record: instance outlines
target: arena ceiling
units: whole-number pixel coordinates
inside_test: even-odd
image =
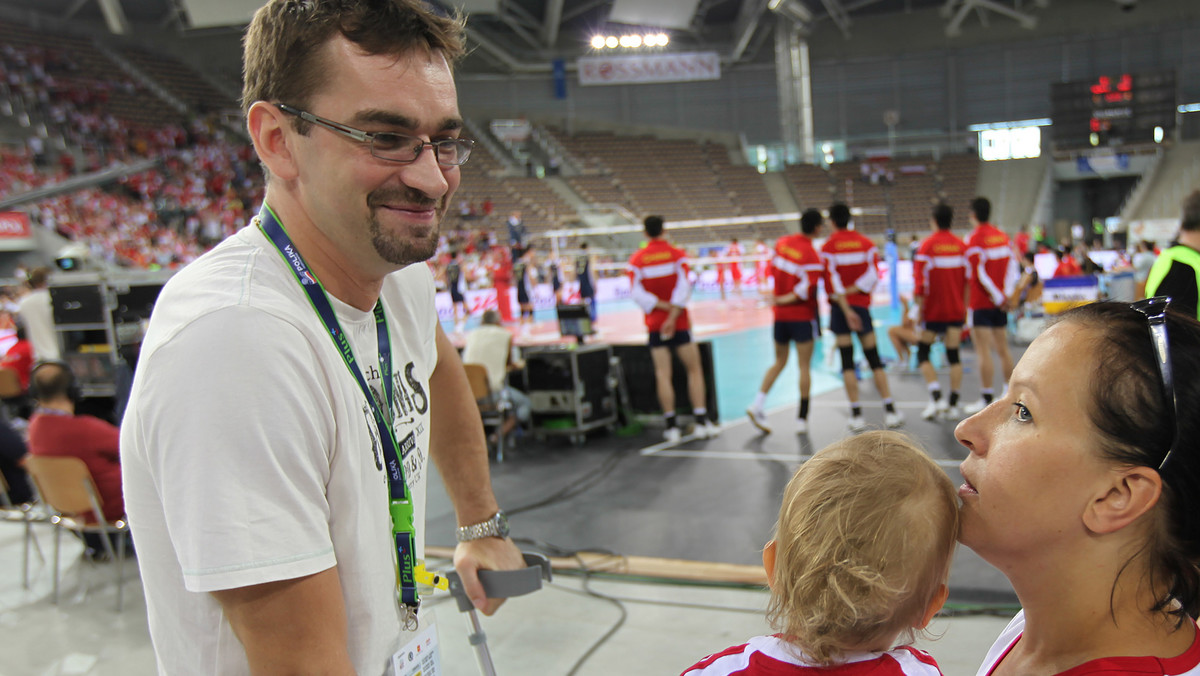
[[[928,15],[928,33],[958,36],[965,28],[976,31],[992,27],[1010,29],[1016,25],[1035,32],[1040,15],[1054,5],[1082,5],[1079,0],[653,0],[432,0],[441,6],[463,8],[468,14],[468,32],[471,54],[462,68],[469,71],[505,73],[549,72],[555,59],[572,59],[592,52],[589,42],[593,35],[662,31],[670,35],[672,51],[700,50],[716,51],[727,64],[772,60],[774,27],[784,21],[813,35],[830,34],[854,41],[856,23],[902,13]],[[23,15],[40,24],[82,24],[105,27],[115,33],[137,34],[144,31],[177,31],[188,34],[238,31],[262,0],[0,0],[0,10]],[[1090,8],[1107,10],[1116,15],[1147,5],[1191,5],[1197,0],[1086,0]]]

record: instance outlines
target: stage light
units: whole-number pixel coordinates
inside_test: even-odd
[[[619,46],[619,41],[617,37],[613,36],[609,36],[605,38],[605,45],[607,48],[614,49]]]
[[[592,48],[597,49],[603,49],[605,46],[605,37],[601,35],[596,35],[591,38],[590,44]]]

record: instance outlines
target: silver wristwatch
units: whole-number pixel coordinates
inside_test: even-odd
[[[465,542],[490,537],[507,538],[510,532],[506,514],[501,510],[487,520],[482,522],[457,528],[456,536],[457,542]]]

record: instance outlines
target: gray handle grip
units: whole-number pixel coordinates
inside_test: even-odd
[[[478,576],[488,598],[506,598],[528,594],[541,588],[543,581],[549,581],[553,578],[549,559],[539,553],[522,552],[527,568],[506,571],[480,570]],[[455,599],[460,612],[471,610],[473,606],[463,586],[461,578],[455,570],[445,574],[449,584],[449,591]]]

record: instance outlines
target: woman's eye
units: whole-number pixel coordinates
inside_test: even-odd
[[[1032,417],[1027,407],[1022,403],[1018,402],[1014,403],[1016,419],[1021,422],[1032,422]]]

